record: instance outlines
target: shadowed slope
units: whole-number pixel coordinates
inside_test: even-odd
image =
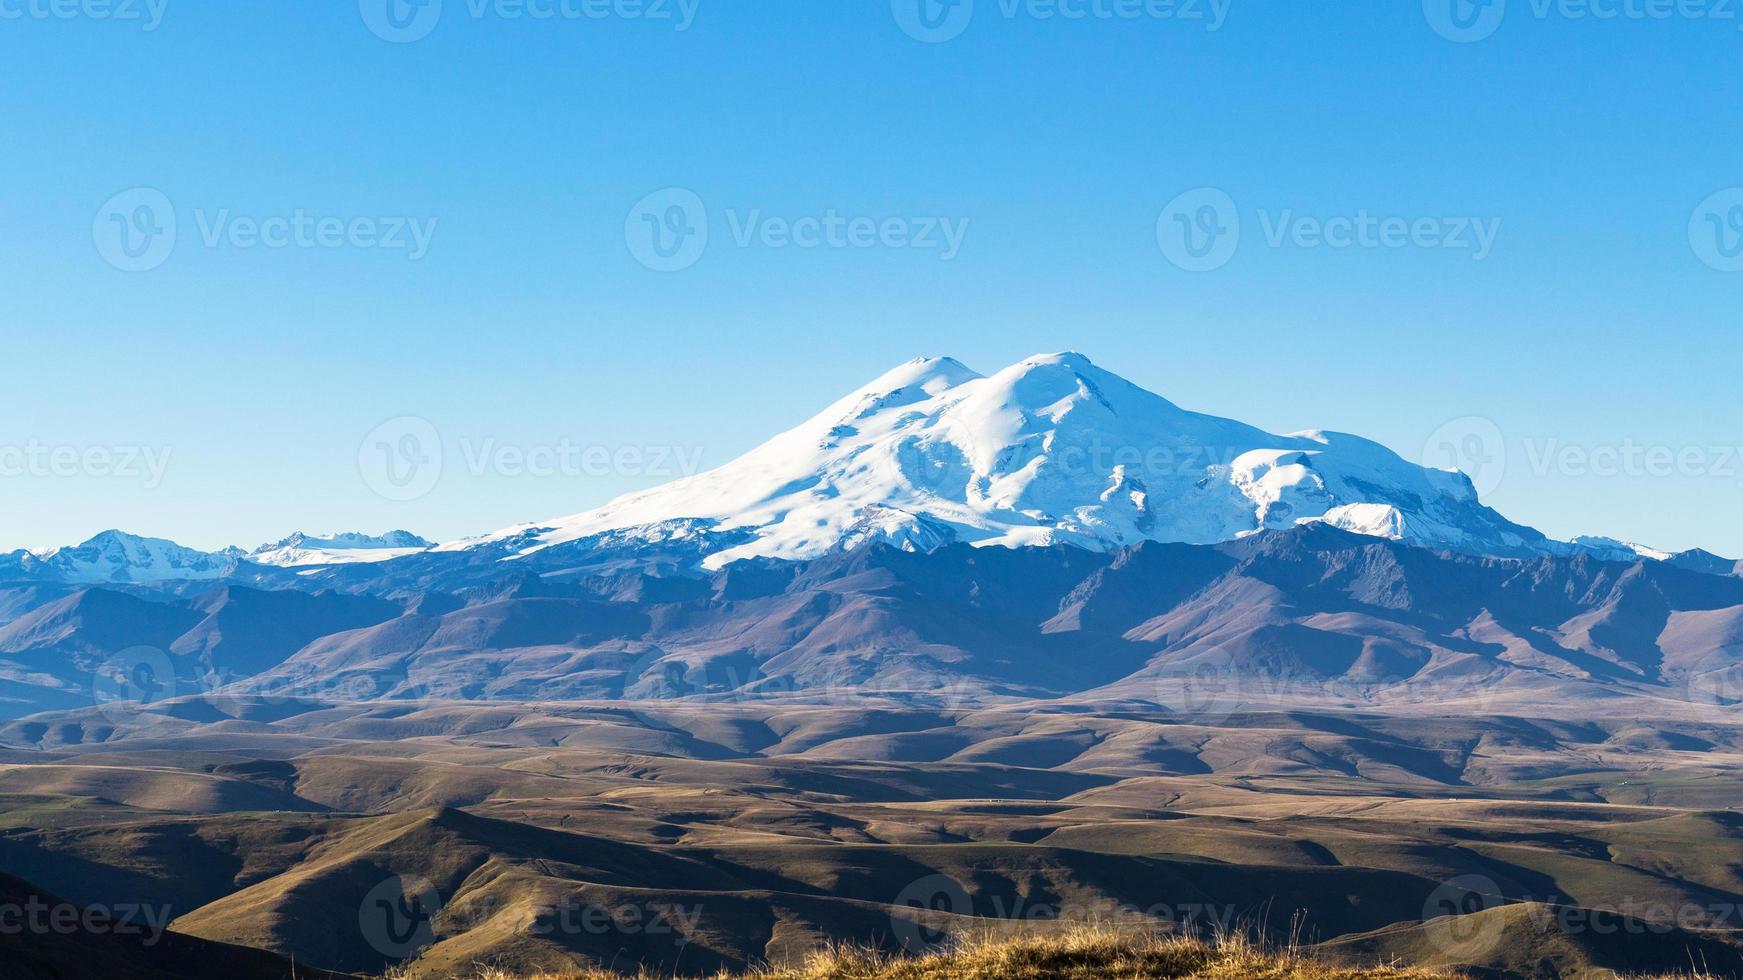
[[[0,906],[8,910],[6,928],[0,930],[0,974],[11,980],[78,980],[95,977],[116,980],[342,980],[341,975],[294,964],[262,950],[214,942],[162,930],[154,910],[119,904],[106,909],[82,908],[10,875],[0,873]]]

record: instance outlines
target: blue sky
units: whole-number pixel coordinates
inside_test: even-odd
[[[1283,431],[1314,427],[1364,433],[1415,459],[1450,444],[1505,463],[1477,480],[1507,515],[1561,537],[1586,532],[1743,555],[1743,400],[1737,393],[1743,223],[1742,82],[1743,12],[1718,0],[1671,10],[1640,0],[1512,0],[1453,21],[1438,0],[1341,3],[985,0],[920,19],[915,0],[821,3],[811,0],[449,0],[390,22],[380,0],[313,4],[220,0],[1,0],[0,327],[10,356],[0,399],[0,546],[48,547],[115,525],[208,547],[308,530],[407,528],[440,539],[583,510],[689,464],[717,465],[910,356],[948,353],[985,372],[1039,351],[1074,349],[1183,405]],[[707,246],[663,257],[634,237],[678,208],[701,208]],[[407,486],[370,469],[433,431],[441,469]],[[1196,260],[1171,239],[1203,217],[1235,219],[1241,233]],[[568,448],[578,454],[543,476],[524,466]]]

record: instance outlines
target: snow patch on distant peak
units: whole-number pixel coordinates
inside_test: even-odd
[[[393,548],[427,548],[433,543],[405,530],[394,530],[377,536],[358,532],[346,532],[323,535],[314,535],[298,531],[274,543],[262,546],[261,550],[286,547],[305,547],[341,550]]]
[[[910,552],[930,552],[957,540],[957,532],[951,525],[924,515],[917,515],[893,508],[870,504],[844,535],[840,547],[850,549],[869,542],[876,542]]]
[[[279,567],[292,567],[379,562],[424,551],[434,544],[405,530],[395,530],[379,535],[370,535],[356,532],[344,532],[322,536],[296,532],[277,542],[261,546],[248,556],[252,562]]]
[[[1344,505],[1332,508],[1318,518],[1301,518],[1301,523],[1320,523],[1356,534],[1399,541],[1408,540],[1406,517],[1396,507],[1385,504],[1360,503]]]
[[[1576,537],[1570,542],[1576,549],[1591,553],[1606,560],[1631,561],[1644,558],[1656,561],[1664,561],[1673,557],[1673,553],[1610,537],[1585,535]]]

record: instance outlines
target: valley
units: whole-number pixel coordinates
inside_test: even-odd
[[[485,966],[523,972],[602,966],[697,973],[796,962],[829,941],[852,941],[903,953],[939,949],[952,934],[1037,934],[1089,922],[1200,936],[1237,934],[1306,946],[1339,963],[1472,967],[1525,977],[1686,970],[1693,955],[1713,970],[1743,969],[1734,945],[1743,893],[1743,728],[1622,720],[1471,719],[1298,711],[1232,715],[1207,722],[1086,701],[958,707],[866,699],[837,703],[793,698],[781,703],[693,702],[322,704],[292,701],[172,699],[119,720],[88,709],[38,716],[0,729],[0,869],[76,904],[167,908],[174,935],[270,951],[310,967],[357,975],[464,976]],[[383,896],[408,913],[397,931],[370,919]]]

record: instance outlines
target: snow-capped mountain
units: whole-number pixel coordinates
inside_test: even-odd
[[[1484,554],[1564,553],[1574,548],[1507,520],[1481,502],[1465,475],[1412,464],[1378,443],[1343,433],[1310,431],[1278,436],[1235,421],[1188,411],[1091,363],[1079,353],[1034,356],[985,378],[949,357],[906,362],[796,427],[720,468],[654,489],[623,496],[593,511],[441,546],[446,551],[493,547],[521,556],[565,543],[625,534],[663,541],[686,535],[708,541],[707,569],[748,557],[808,558],[870,540],[925,551],[950,542],[1013,546],[1065,543],[1101,550],[1143,541],[1211,543],[1312,522],[1420,545]]]
[[[274,543],[263,545],[248,555],[248,560],[261,564],[280,567],[292,567],[377,562],[417,553],[432,547],[433,543],[404,530],[394,530],[380,536],[351,532],[320,536],[296,532]]]
[[[23,573],[74,583],[145,583],[181,580],[206,580],[222,578],[235,570],[243,555],[241,549],[231,548],[213,553],[185,547],[169,540],[139,536],[109,529],[78,545],[37,552],[19,551],[0,558],[0,563],[13,566]]]

